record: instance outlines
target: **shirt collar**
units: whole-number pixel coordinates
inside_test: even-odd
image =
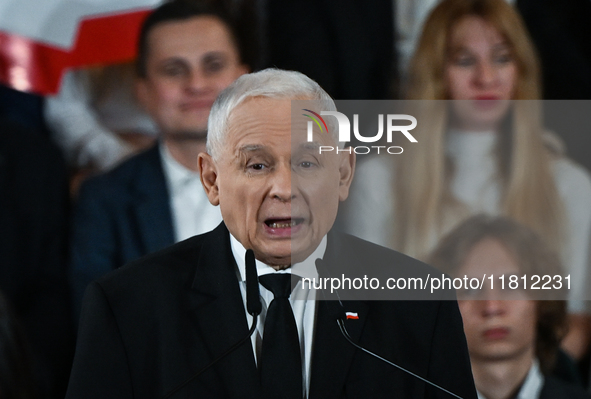
[[[168,180],[172,193],[183,187],[188,182],[195,179],[199,180],[200,178],[199,174],[186,168],[177,161],[176,161],[163,141],[160,140],[159,147],[160,154],[163,161],[163,168]]]
[[[316,278],[318,275],[315,264],[316,259],[323,258],[326,250],[327,242],[327,237],[325,235],[316,249],[309,257],[302,262],[292,265],[291,267],[284,270],[278,271],[280,273],[291,273],[296,274],[301,277]],[[245,281],[245,256],[246,250],[242,244],[230,233],[230,237],[232,252],[238,267],[238,277],[240,281]],[[255,260],[257,269],[257,273],[259,276],[276,272],[277,271],[270,266],[263,263],[258,260]]]
[[[539,362],[535,358],[526,377],[520,388],[516,399],[537,399],[543,387],[544,378],[539,367]],[[477,391],[478,399],[486,399],[484,395]]]
[[[534,358],[534,361],[520,389],[516,399],[533,399],[538,398],[544,382],[544,378],[540,370],[538,360]]]

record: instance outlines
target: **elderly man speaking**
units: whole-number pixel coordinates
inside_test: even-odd
[[[220,95],[213,107],[209,118],[207,152],[199,155],[202,184],[211,203],[220,206],[224,222],[213,231],[189,239],[126,266],[92,283],[86,292],[80,324],[79,337],[67,398],[392,398],[476,398],[460,316],[456,301],[321,301],[314,289],[304,289],[294,270],[315,269],[317,263],[336,273],[340,264],[357,264],[363,271],[382,266],[404,273],[431,271],[420,262],[350,236],[331,232],[340,202],[347,198],[354,171],[355,155],[345,151],[319,154],[319,145],[335,146],[335,136],[318,134],[308,143],[305,128],[296,129],[301,135],[292,133],[291,100],[313,100],[321,107],[335,110],[333,101],[316,83],[298,72],[267,70],[242,76]],[[371,254],[378,252],[387,264],[376,265]]]

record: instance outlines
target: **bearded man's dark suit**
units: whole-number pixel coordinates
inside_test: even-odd
[[[248,326],[227,228],[223,223],[212,232],[197,236],[139,260],[91,284],[85,296],[76,353],[67,398],[161,398],[248,334]],[[346,320],[347,328],[355,341],[466,398],[476,398],[460,313],[456,301],[347,301],[346,310],[358,313],[360,320]],[[418,398],[447,398],[451,397],[356,349],[343,338],[337,326],[333,301],[318,301],[309,398],[374,398],[385,397]],[[257,398],[261,396],[252,344],[248,341],[242,346],[176,393],[172,398]],[[418,276],[433,270],[416,260],[350,236],[329,233],[325,263],[331,267],[344,260],[361,261],[365,270],[385,265],[372,264],[372,254],[386,254],[393,272],[400,270],[405,274],[413,268]]]

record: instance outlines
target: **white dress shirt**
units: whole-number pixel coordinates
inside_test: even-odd
[[[544,384],[544,378],[540,370],[538,360],[534,358],[534,361],[515,399],[538,399]],[[477,391],[478,399],[488,399],[483,395]]]
[[[304,387],[304,397],[308,396],[310,377],[312,350],[316,308],[315,296],[316,292],[307,285],[304,287],[301,280],[293,290],[289,299],[291,304],[298,331],[302,356],[302,372]],[[284,270],[278,271],[256,259],[257,272],[258,276],[274,273],[293,273],[301,277],[314,278],[318,277],[315,260],[324,256],[327,240],[325,235],[316,249],[307,259]],[[236,238],[230,235],[232,252],[238,267],[237,274],[240,284],[248,325],[252,324],[252,317],[246,310],[246,289],[245,258],[246,250]],[[256,360],[260,354],[261,346],[264,333],[264,326],[267,308],[275,295],[259,283],[261,301],[263,309],[257,325],[257,333],[252,336],[252,344]]]
[[[211,231],[221,223],[222,219],[219,207],[211,205],[207,197],[200,181],[199,174],[188,169],[183,166],[174,159],[165,145],[160,142],[160,152],[162,160],[163,168],[169,194],[174,233],[175,233],[175,242],[181,241],[196,235]]]

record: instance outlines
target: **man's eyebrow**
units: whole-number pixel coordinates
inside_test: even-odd
[[[240,153],[254,152],[259,151],[264,149],[265,147],[264,145],[256,144],[249,144],[241,146],[237,150],[237,152]]]
[[[300,149],[312,151],[314,151],[318,150],[321,145],[317,142],[307,142],[299,145]]]
[[[250,156],[247,154],[253,154],[258,152],[260,153],[265,152],[266,146],[265,146],[261,144],[245,144],[245,145],[238,147],[235,152],[234,155],[237,159],[241,159],[243,160],[247,159],[244,157]]]
[[[259,144],[248,144],[239,147],[235,152],[239,155],[243,155],[247,153],[262,151],[266,149],[266,146]],[[321,144],[317,142],[307,142],[299,145],[298,150],[310,151],[315,152],[320,148]]]
[[[185,64],[187,63],[186,60],[181,57],[172,55],[173,56],[170,56],[160,60],[160,65],[179,64]]]
[[[228,55],[225,53],[221,51],[209,51],[211,52],[207,52],[203,57],[203,59],[207,61],[214,60],[221,58],[226,58]]]

